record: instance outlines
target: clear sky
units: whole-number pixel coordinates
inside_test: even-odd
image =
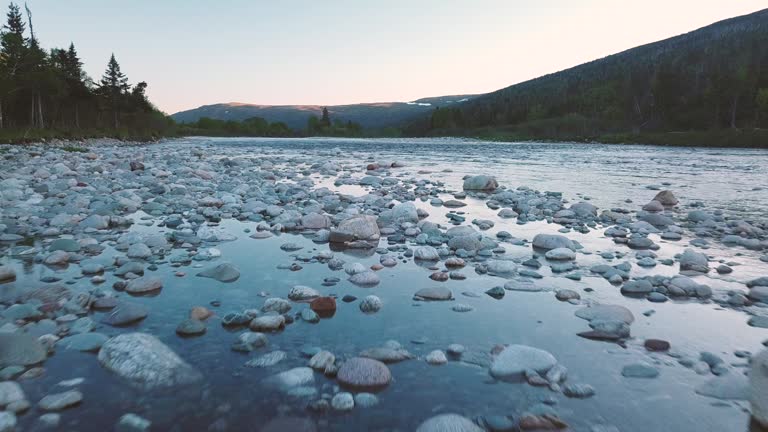
[[[148,81],[150,99],[167,113],[218,102],[239,102],[265,104],[311,104],[328,105],[364,102],[408,101],[423,97],[487,92],[643,44],[684,33],[726,18],[746,14],[768,7],[765,0],[303,0],[129,0],[28,0],[36,32],[45,47],[64,47],[74,42],[91,77],[100,77],[113,51],[131,82]]]

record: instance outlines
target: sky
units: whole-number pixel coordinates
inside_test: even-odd
[[[106,0],[26,0],[32,12],[35,32],[45,48],[66,47],[73,41],[90,76],[98,80],[113,52],[131,83],[147,81],[150,100],[168,114],[212,103],[237,102],[271,105],[302,104],[329,105],[369,102],[409,101],[430,96],[485,93],[641,45],[681,34],[726,18],[747,14],[768,7],[765,0],[308,0],[229,0],[209,1],[187,0],[132,0],[125,2]]]

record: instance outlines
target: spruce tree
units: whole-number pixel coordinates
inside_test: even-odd
[[[120,67],[113,53],[108,64],[107,69],[102,77],[100,84],[101,93],[107,100],[113,114],[113,125],[116,130],[119,126],[119,120],[120,106],[123,99],[129,88],[127,77],[121,72]]]

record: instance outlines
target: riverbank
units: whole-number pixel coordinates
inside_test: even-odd
[[[696,150],[633,145],[622,153],[607,145],[548,144],[510,145],[460,140],[289,140],[184,138],[145,146],[111,145],[120,141],[86,141],[87,152],[67,150],[59,145],[4,146],[0,204],[0,359],[6,393],[14,397],[5,414],[26,431],[48,422],[64,429],[111,431],[118,422],[152,422],[152,430],[242,430],[258,422],[267,431],[427,430],[441,420],[473,431],[526,429],[526,424],[587,430],[711,432],[747,429],[746,375],[750,355],[762,349],[766,326],[764,278],[768,273],[768,223],[764,215],[766,158],[754,150]]]

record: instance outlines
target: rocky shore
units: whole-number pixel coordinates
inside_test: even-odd
[[[620,371],[613,379],[628,385],[662,378],[669,368],[683,369],[693,377],[706,377],[689,394],[752,410],[756,421],[768,427],[768,368],[764,354],[740,349],[729,353],[691,350],[663,338],[635,336],[638,317],[623,300],[646,310],[642,318],[653,317],[655,305],[709,305],[743,316],[744,327],[768,329],[768,218],[748,219],[689,200],[662,184],[648,202],[634,203],[629,195],[625,207],[599,208],[586,199],[572,202],[556,191],[538,191],[534,185],[504,185],[488,174],[463,177],[461,190],[452,190],[440,179],[452,170],[414,171],[407,160],[348,160],[339,149],[328,148],[310,155],[163,142],[151,145],[92,139],[86,142],[0,147],[0,431],[67,429],[72,419],[64,416],[100,402],[82,387],[90,376],[75,376],[44,389],[42,397],[36,398],[50,364],[67,351],[87,353],[81,360],[141,395],[184,388],[201,394],[217,386],[206,373],[212,366],[191,361],[174,348],[205,338],[225,355],[242,355],[243,374],[260,374],[258,388],[281,401],[280,414],[258,420],[261,432],[335,430],[333,419],[396,401],[400,363],[421,362],[433,369],[459,364],[481,369],[499,392],[531,387],[539,400],[492,415],[462,411],[444,402],[400,430],[441,431],[585,430],[595,432],[638,430],[558,409],[558,400],[584,404],[605,390],[579,377],[585,375],[534,337],[500,340],[480,351],[466,335],[439,346],[427,343],[444,323],[419,330],[425,339],[371,340],[365,349],[340,339],[337,345],[316,346],[308,336],[299,350],[280,338],[337,320],[379,320],[384,327],[387,309],[406,301],[413,306],[403,315],[442,304],[450,315],[480,320],[490,302],[527,301],[523,294],[546,296],[552,304],[571,307],[583,325],[564,336],[589,340],[595,351],[624,350],[634,355],[616,358]],[[241,295],[250,306],[236,309],[215,297],[189,306],[182,296],[166,300],[164,293],[180,284],[212,284],[219,289],[253,280],[253,270],[223,252],[228,242],[249,241],[248,260],[278,259],[273,278],[312,272],[310,281],[284,288],[255,285]],[[135,413],[128,410],[108,420],[117,431],[154,431],[152,415]],[[420,282],[406,297],[376,288],[416,271]],[[219,403],[201,430],[237,430]],[[144,324],[148,317],[181,315],[169,332]],[[233,333],[226,341],[209,337],[215,326]],[[161,301],[177,305],[174,315],[156,305]],[[733,251],[728,260],[711,251]]]

